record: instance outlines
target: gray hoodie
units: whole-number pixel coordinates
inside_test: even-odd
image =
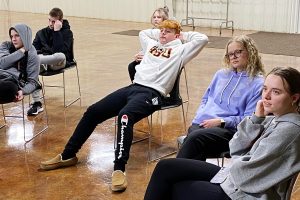
[[[12,29],[16,30],[20,36],[24,46],[25,50],[28,55],[26,70],[27,74],[27,79],[24,84],[20,86],[23,93],[25,95],[32,93],[36,89],[39,84],[38,80],[40,60],[34,47],[32,44],[32,33],[31,28],[24,24],[18,24],[9,29],[9,36]],[[17,49],[15,52],[11,50],[14,49],[13,45],[11,41],[6,41],[1,44],[0,49],[0,73],[12,75],[16,80],[19,80],[20,72],[17,67],[19,62],[25,55],[21,50]]]
[[[287,190],[288,184],[292,176],[300,171],[300,115],[295,113],[291,113],[278,117],[273,117],[259,118],[254,115],[245,118],[238,126],[238,130],[230,142],[230,151],[232,158],[232,164],[228,173],[221,186],[227,195],[234,200],[240,199],[245,200],[280,200],[285,199],[285,194]]]

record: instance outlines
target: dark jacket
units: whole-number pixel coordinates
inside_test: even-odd
[[[68,21],[64,19],[60,31],[54,31],[54,30],[47,27],[42,29],[37,32],[35,38],[33,42],[33,46],[37,49],[38,54],[49,55],[60,52],[65,54],[67,63],[68,66],[68,63],[73,61],[72,47],[73,43],[73,34],[71,30],[70,31],[70,26]]]

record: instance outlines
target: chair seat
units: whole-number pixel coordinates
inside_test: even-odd
[[[75,67],[76,67],[76,62],[70,62],[66,67],[58,70],[53,70],[47,69],[49,70],[40,73],[41,76],[50,76],[62,73],[66,72],[64,71]]]
[[[167,97],[163,99],[162,102],[161,109],[165,109],[181,106],[182,104],[182,99],[180,98],[176,98],[176,99],[169,97]]]

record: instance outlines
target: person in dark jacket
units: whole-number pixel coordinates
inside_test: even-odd
[[[23,99],[23,95],[31,94],[39,85],[38,79],[40,62],[35,47],[31,44],[32,38],[32,33],[31,28],[24,24],[17,24],[9,29],[9,36],[11,40],[3,42],[0,46],[0,104],[19,101]]]
[[[63,11],[59,8],[53,8],[49,13],[49,22],[48,26],[38,31],[33,42],[33,45],[36,49],[39,55],[41,64],[41,72],[48,70],[59,70],[63,68],[73,61],[73,54],[72,50],[73,40],[73,34],[70,28],[69,21],[63,18]],[[30,108],[27,113],[30,116],[36,115],[44,110],[40,101],[40,92],[39,90],[32,93],[33,102]]]

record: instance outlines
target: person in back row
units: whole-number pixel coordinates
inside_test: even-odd
[[[114,116],[118,116],[117,125],[117,131],[114,167],[112,178],[111,191],[124,191],[127,187],[127,181],[125,171],[125,166],[128,160],[133,137],[133,126],[140,120],[150,115],[160,107],[163,96],[167,96],[172,89],[176,80],[178,74],[182,67],[196,56],[208,42],[207,36],[197,32],[181,32],[181,26],[177,21],[171,20],[166,20],[159,24],[159,29],[150,29],[141,31],[139,36],[143,49],[145,49],[145,54],[141,64],[137,66],[135,78],[132,85],[122,88],[108,95],[101,100],[90,106],[84,114],[71,137],[67,143],[62,153],[47,161],[43,161],[40,165],[41,169],[48,170],[75,165],[78,161],[76,154],[94,130],[98,124]],[[181,40],[185,40],[187,42],[182,44]]]
[[[37,32],[34,40],[33,45],[36,49],[39,55],[41,64],[41,73],[47,70],[59,70],[69,65],[69,63],[73,61],[73,54],[72,50],[73,40],[73,34],[70,28],[69,21],[63,18],[63,11],[59,8],[54,8],[49,11],[48,27],[42,29]],[[27,112],[27,115],[32,116],[36,115],[43,111],[42,104],[40,100],[40,90],[36,90],[32,95],[33,101],[30,108]]]
[[[245,117],[241,123],[237,126],[237,131],[230,142],[231,166],[224,168],[202,161],[181,158],[167,159],[160,161],[155,168],[151,178],[145,195],[144,200],[236,200],[286,200],[286,194],[288,190],[291,178],[299,173],[300,169],[300,117],[299,113],[300,91],[300,73],[296,69],[289,67],[279,67],[273,69],[267,76],[264,83],[262,93],[262,99],[257,102],[255,112],[250,116]],[[268,116],[271,112],[273,116]]]
[[[40,62],[35,47],[31,44],[32,38],[32,33],[31,28],[24,24],[17,24],[9,29],[9,36],[12,41],[6,41],[1,44],[0,49],[0,104],[19,101],[23,99],[23,95],[26,95],[31,93],[39,87],[38,77],[39,73],[39,68]]]
[[[160,23],[165,20],[169,19],[169,10],[167,6],[166,6],[162,8],[157,8],[153,13],[151,17],[151,23],[153,26],[153,28],[158,28],[159,23]],[[136,68],[135,70],[136,65],[140,64],[140,63],[142,59],[144,54],[143,50],[142,50],[134,56],[134,61],[129,64],[128,66],[128,70],[131,81],[135,80],[134,79],[134,76],[136,72]]]
[[[216,72],[202,99],[199,107],[190,127],[189,127],[187,136],[178,153],[176,158],[183,158],[196,159],[205,161],[208,157],[218,157],[221,153],[229,150],[228,142],[232,137],[236,130],[237,125],[241,122],[244,117],[249,116],[254,112],[257,101],[261,98],[261,94],[264,78],[264,68],[256,46],[253,40],[250,37],[243,35],[233,37],[229,40],[225,48],[225,53],[223,57],[223,63],[225,68]],[[183,139],[180,136],[179,142]]]

